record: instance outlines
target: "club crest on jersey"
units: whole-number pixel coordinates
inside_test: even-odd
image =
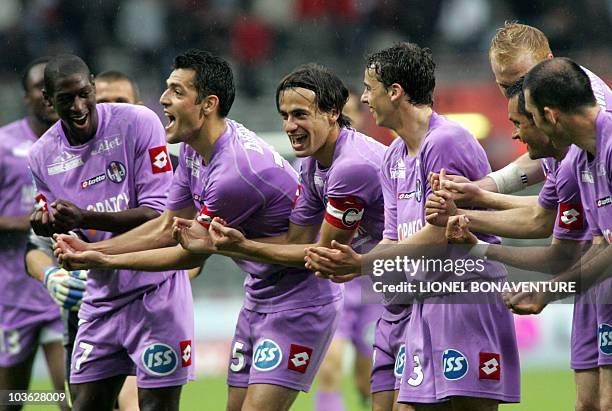
[[[406,353],[405,344],[402,344],[399,349],[395,359],[394,372],[395,377],[397,378],[401,378],[403,374],[405,366],[406,358]]]
[[[421,202],[423,193],[423,189],[421,180],[419,179],[418,178],[416,182],[415,193],[415,197],[417,201],[417,202]]]
[[[612,355],[612,326],[607,324],[603,323],[598,326],[598,336],[599,348],[600,352],[606,355]]]
[[[148,149],[151,163],[152,169],[153,174],[172,171],[172,167],[167,150],[166,146],[160,146],[152,148]]]
[[[109,180],[113,182],[118,184],[122,182],[125,178],[127,174],[126,168],[121,162],[117,161],[111,161],[108,165],[106,170],[106,174]]]
[[[500,380],[501,374],[501,358],[499,353],[495,353],[479,352],[479,379]]]
[[[260,371],[270,371],[278,367],[282,360],[282,351],[277,343],[270,339],[261,340],[256,347],[253,354],[253,367]]]
[[[178,358],[173,348],[165,344],[159,343],[154,343],[145,348],[142,354],[141,359],[142,364],[148,373],[155,376],[166,376],[172,373],[176,370],[178,363]]]
[[[313,349],[308,347],[296,344],[291,344],[290,349],[287,366],[288,369],[301,373],[305,373],[308,367],[311,357],[312,357]]]
[[[444,378],[448,380],[457,380],[463,378],[467,373],[469,366],[467,358],[463,355],[460,351],[452,349],[448,349],[444,351],[442,358],[442,366]]]

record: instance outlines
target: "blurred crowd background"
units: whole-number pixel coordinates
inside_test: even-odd
[[[524,152],[524,145],[510,139],[512,125],[507,119],[506,102],[497,88],[489,67],[487,49],[496,29],[513,20],[538,27],[549,37],[554,55],[571,57],[612,83],[612,0],[167,0],[0,0],[0,124],[8,123],[24,113],[20,80],[21,71],[30,60],[40,56],[67,52],[82,56],[95,73],[110,69],[122,70],[135,79],[146,104],[161,115],[158,99],[176,53],[191,47],[203,48],[220,54],[231,62],[238,80],[237,99],[229,116],[273,140],[281,153],[291,156],[289,146],[281,133],[281,121],[275,110],[274,93],[277,82],[297,65],[314,61],[331,67],[357,94],[361,94],[364,58],[367,53],[399,41],[411,41],[431,48],[437,63],[437,85],[434,108],[440,113],[454,115],[473,131],[486,149],[494,169],[500,168]],[[237,310],[241,303],[243,277],[235,266],[222,258],[213,258],[207,264],[204,277],[195,281],[196,317],[204,360],[199,363],[209,372],[222,372]],[[571,306],[559,306],[546,313],[547,321],[532,317],[519,319],[517,324],[522,357],[566,368]],[[366,131],[379,139],[389,138],[388,132],[375,127],[370,119]]]

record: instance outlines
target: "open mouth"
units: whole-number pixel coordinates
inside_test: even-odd
[[[167,112],[164,112],[164,113],[169,120],[169,122],[165,127],[166,130],[168,130],[174,126],[176,118],[171,114]]]
[[[298,134],[294,135],[289,135],[290,141],[293,148],[293,149],[300,150],[298,149],[303,149],[308,137],[306,134]]]
[[[82,127],[86,125],[89,117],[88,113],[82,113],[84,114],[74,115],[70,117],[72,122],[79,127]]]

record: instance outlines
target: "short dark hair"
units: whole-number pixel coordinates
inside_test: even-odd
[[[98,74],[96,77],[97,80],[104,82],[108,82],[125,81],[129,82],[132,88],[134,95],[135,100],[139,100],[140,97],[139,88],[137,84],[131,77],[124,73],[120,71],[116,70],[108,70]]]
[[[175,69],[191,69],[196,72],[195,81],[195,85],[198,95],[195,103],[200,103],[206,97],[213,94],[219,98],[219,116],[226,117],[231,109],[235,96],[235,88],[232,70],[228,63],[221,58],[214,55],[207,51],[196,49],[190,49],[185,52],[180,54],[175,57],[173,67]]]
[[[302,88],[313,91],[315,95],[315,102],[316,106],[321,112],[326,113],[336,110],[339,115],[337,122],[340,127],[349,127],[352,121],[346,116],[342,112],[349,96],[349,91],[340,78],[328,69],[320,65],[313,63],[309,63],[299,67],[283,78],[277,87],[276,92],[276,110],[280,112],[280,93],[287,89]]]
[[[432,51],[428,48],[422,48],[414,43],[403,42],[374,53],[367,57],[366,67],[375,71],[378,80],[387,88],[395,83],[400,84],[413,105],[433,105],[433,94],[435,86],[435,63],[432,57]]]
[[[566,58],[553,58],[539,63],[530,70],[525,77],[523,88],[529,90],[531,98],[542,115],[544,106],[557,108],[566,113],[576,113],[587,107],[597,105],[589,78],[579,65],[570,59]]]
[[[21,82],[23,90],[27,93],[29,91],[28,84],[29,76],[32,69],[36,66],[42,64],[46,64],[53,58],[50,56],[43,56],[34,60],[27,64],[27,66],[23,69],[21,77]]]
[[[45,67],[44,74],[44,80],[46,92],[49,94],[53,94],[54,90],[54,86],[58,78],[78,74],[84,74],[89,78],[91,75],[91,71],[85,62],[79,56],[68,54],[61,54],[52,58]]]
[[[524,77],[525,76],[521,77],[514,83],[505,90],[506,97],[510,100],[516,96],[518,96],[518,111],[520,114],[529,118],[531,122],[533,122],[533,118],[531,114],[526,110],[525,103],[525,99],[524,95],[523,86]]]

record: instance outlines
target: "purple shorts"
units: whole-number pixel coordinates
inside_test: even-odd
[[[420,303],[413,306],[411,319],[406,331],[406,363],[397,402],[410,403],[435,403],[444,401],[453,396],[463,396],[496,399],[503,402],[520,402],[520,376],[519,359],[512,314],[504,305],[498,296],[491,296],[489,303],[475,304],[446,304],[453,299],[453,295],[429,298],[425,304]]]
[[[272,384],[306,392],[309,390],[315,375],[326,353],[335,331],[343,302],[341,299],[328,304],[270,313],[261,313],[242,308],[240,313],[231,347],[232,351],[230,355],[227,384],[233,387],[245,388],[252,384]]]
[[[26,360],[39,345],[56,341],[61,343],[63,326],[60,316],[60,308],[54,304],[49,307],[49,311],[45,312],[26,310],[22,308],[5,306],[0,306],[0,367],[6,368],[14,366]]]
[[[91,382],[119,375],[136,375],[138,388],[158,388],[182,385],[194,378],[194,332],[193,305],[191,289],[186,273],[179,272],[162,282],[155,290],[142,295],[137,299],[115,311],[88,321],[80,321],[73,350],[70,382],[74,384]]]
[[[344,298],[344,305],[341,313],[337,331],[333,338],[342,338],[351,341],[359,354],[369,357],[372,355],[372,347],[374,344],[374,338],[376,330],[376,323],[382,314],[383,306],[380,304],[363,304],[359,295],[351,295],[355,290],[346,286],[353,284],[353,280],[345,285]],[[361,290],[357,287],[357,294]],[[358,287],[360,285],[355,282]]]
[[[402,375],[405,362],[405,334],[410,318],[409,312],[405,317],[395,321],[389,321],[381,317],[376,324],[375,338],[372,361],[371,384],[371,392],[374,393],[385,391],[399,390],[399,382]]]

